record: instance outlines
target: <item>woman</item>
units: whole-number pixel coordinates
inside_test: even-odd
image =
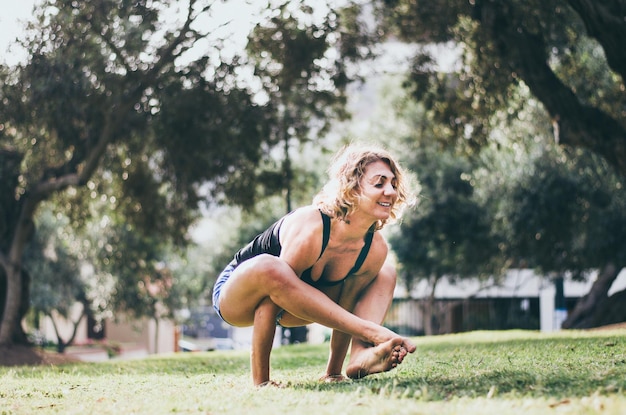
[[[390,370],[400,364],[408,353],[413,353],[416,348],[412,342],[381,326],[392,300],[396,279],[395,269],[386,262],[388,247],[379,230],[389,221],[399,217],[403,208],[412,202],[402,169],[387,151],[376,147],[353,146],[346,146],[336,157],[329,171],[331,180],[315,198],[312,205],[297,209],[279,220],[238,252],[216,281],[213,296],[214,307],[224,321],[234,326],[253,326],[251,357],[252,381],[257,386],[270,384],[270,355],[277,324],[286,327],[302,326],[315,322],[333,329],[330,344],[330,353],[325,374],[321,379],[327,381],[344,380],[343,363],[351,343],[349,360],[345,375],[354,379]]]

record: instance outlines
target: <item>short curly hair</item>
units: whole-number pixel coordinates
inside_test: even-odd
[[[347,216],[354,212],[358,207],[361,194],[360,183],[366,168],[370,164],[377,161],[383,161],[388,165],[395,176],[397,199],[391,210],[390,219],[394,221],[400,219],[405,208],[415,203],[415,198],[407,182],[407,176],[402,168],[389,152],[381,147],[373,145],[366,145],[350,144],[342,148],[335,156],[328,170],[330,180],[314,198],[313,203],[324,213],[331,217],[345,220]],[[373,230],[381,230],[389,220],[378,220],[373,226]]]

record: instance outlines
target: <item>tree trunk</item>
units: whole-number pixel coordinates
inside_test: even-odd
[[[18,311],[18,314],[16,318],[13,333],[13,342],[17,344],[29,344],[30,342],[25,332],[21,323],[28,312],[30,308],[30,289],[31,281],[30,274],[23,269],[22,268],[20,282],[21,280],[21,299]]]
[[[5,267],[6,281],[6,294],[4,308],[2,315],[2,322],[0,326],[0,346],[9,346],[13,344],[14,333],[19,319],[19,310],[21,305],[22,291],[21,272],[19,264],[11,264]]]
[[[597,327],[608,326],[621,323],[626,322],[626,290],[621,291],[613,294],[600,304],[593,314],[592,327]]]
[[[18,344],[28,344],[28,340],[21,324],[23,318],[29,310],[30,276],[24,271],[18,273],[15,284],[18,286],[19,290],[10,290],[10,283],[7,275],[7,271],[4,267],[0,269],[0,285],[0,294],[3,298],[0,298],[0,326],[4,326],[6,321],[7,328],[6,328],[10,341],[4,343],[0,342],[1,345]],[[14,314],[6,316],[7,307],[15,308]],[[13,297],[13,302],[9,300]]]
[[[593,284],[589,292],[578,301],[574,309],[563,323],[562,328],[567,329],[576,329],[589,328],[593,326],[593,314],[599,304],[608,299],[608,291],[622,269],[614,265],[616,264],[609,263],[600,270],[596,280]]]
[[[62,338],[56,322],[52,313],[45,313],[50,319],[52,323],[57,339],[57,352],[63,354],[66,348],[73,343],[76,337],[80,323],[86,314],[86,308],[88,307],[83,304],[83,308],[80,315],[76,321],[71,321],[71,316],[67,318],[72,324],[73,329],[71,335],[67,341],[63,340]]]
[[[158,354],[159,352],[159,326],[160,328],[159,321],[159,317],[154,317],[155,325],[154,344],[154,354]]]
[[[0,264],[6,275],[6,297],[0,325],[0,346],[9,346],[15,342],[15,333],[21,333],[21,320],[28,307],[28,298],[27,275],[22,270],[22,257],[25,246],[32,236],[34,231],[33,217],[41,199],[37,197],[25,197],[21,206],[21,211],[10,240],[7,255],[0,254]]]
[[[78,318],[74,323],[73,321],[73,330],[71,336],[66,344],[67,345],[73,344],[74,341],[76,337],[80,323],[82,320],[86,315],[87,305],[83,304],[83,307],[81,313]]]
[[[432,284],[431,292],[427,298],[423,300],[423,304],[422,308],[424,325],[424,331],[425,335],[432,335],[436,334],[435,323],[435,319],[437,318],[435,310],[435,293],[437,284],[439,280],[439,277],[435,277]]]
[[[53,313],[46,313],[46,314],[50,319],[57,338],[57,352],[60,354],[64,353],[66,346],[70,343],[68,342],[66,343],[62,338],[56,322],[52,314]]]

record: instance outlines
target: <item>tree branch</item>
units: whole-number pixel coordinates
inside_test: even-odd
[[[542,103],[558,127],[555,131],[558,143],[588,149],[602,156],[622,174],[626,175],[626,130],[618,121],[599,109],[581,104],[574,92],[557,77],[548,64],[547,47],[541,35],[531,34],[521,26],[513,24],[497,2],[485,2],[482,15],[489,18],[482,18],[481,23],[494,41],[511,70],[529,87],[532,92]]]
[[[191,28],[191,25],[197,17],[193,12],[193,7],[197,0],[190,0],[187,12],[186,20],[182,27],[179,31],[177,36],[173,40],[163,47],[158,50],[157,54],[160,58],[154,66],[149,71],[151,76],[155,76],[166,66],[172,63],[181,52],[175,53],[175,51],[187,38],[187,33],[192,33],[196,36],[193,43],[202,38],[207,36],[207,34],[202,35]],[[209,10],[212,4],[212,3],[203,8],[199,13],[200,14]],[[182,50],[188,50],[191,46],[187,47]]]
[[[615,264],[610,263],[601,268],[597,277],[588,293],[578,301],[574,309],[563,323],[562,327],[566,329],[580,328],[589,328],[593,319],[593,315],[592,311],[597,308],[598,304],[608,298],[608,293],[613,283],[621,271],[621,267],[616,267]]]
[[[589,35],[595,38],[603,47],[609,66],[622,77],[622,81],[626,83],[626,7],[623,1],[615,0],[611,1],[607,0],[600,2],[596,0],[568,0],[569,4],[578,14],[584,23]]]

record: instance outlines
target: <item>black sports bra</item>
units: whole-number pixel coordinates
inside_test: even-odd
[[[321,280],[313,281],[311,277],[312,266],[302,272],[301,279],[314,287],[321,286],[327,287],[334,286],[341,284],[350,276],[358,271],[364,262],[368,254],[373,238],[374,232],[368,232],[365,237],[365,243],[352,269],[347,273],[345,277],[340,280],[334,281],[329,281]],[[318,259],[323,255],[329,241],[330,235],[330,217],[322,212],[320,211],[323,221],[323,242],[321,252]]]

